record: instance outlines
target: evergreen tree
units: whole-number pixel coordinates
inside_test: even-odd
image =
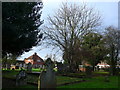
[[[19,56],[17,55],[21,55],[24,51],[29,51],[31,47],[37,45],[41,38],[42,38],[42,34],[40,34],[40,30],[38,28],[43,22],[40,18],[42,13],[41,9],[43,8],[43,3],[41,2],[37,3],[37,2],[6,2],[2,3],[2,56],[5,56],[10,53]]]
[[[99,63],[101,62],[99,61],[104,61],[107,55],[108,51],[108,49],[106,49],[105,44],[105,40],[102,35],[101,35],[98,33],[89,33],[89,34],[83,37],[82,45],[82,49],[85,51],[83,52],[87,54],[83,54],[83,60],[85,60],[90,63],[93,67],[93,71],[94,70],[96,65]]]

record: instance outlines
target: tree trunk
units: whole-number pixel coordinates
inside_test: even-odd
[[[95,71],[95,65],[93,65],[92,69],[93,67],[93,71]]]
[[[110,75],[114,76],[116,71],[116,66],[114,55],[115,56],[114,50],[115,52],[114,48],[115,50],[114,46],[111,46],[111,54],[110,67]]]

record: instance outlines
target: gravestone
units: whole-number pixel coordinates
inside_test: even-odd
[[[32,64],[29,62],[27,65],[27,72],[30,73],[32,72]]]
[[[53,70],[54,66],[54,63],[52,62],[50,58],[48,58],[45,63],[46,69],[46,71],[42,71],[41,75],[39,76],[38,85],[38,90],[40,90],[44,89],[45,90],[50,90],[48,89],[52,88],[52,90],[56,88],[56,80],[55,71]]]
[[[26,77],[27,79],[27,75],[25,71],[26,70],[21,69],[17,75],[16,76],[16,86],[20,86],[25,85],[27,84]]]
[[[92,67],[88,66],[85,67],[86,71],[85,69],[86,77],[91,78],[92,76]]]

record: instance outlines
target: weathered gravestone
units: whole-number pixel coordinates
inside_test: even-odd
[[[55,71],[53,70],[54,66],[54,63],[50,60],[52,59],[48,58],[45,63],[46,69],[46,71],[42,71],[41,75],[39,76],[38,85],[38,90],[43,90],[41,89],[48,90],[51,88],[54,89],[56,88],[56,80]]]
[[[32,72],[32,64],[29,62],[27,65],[27,72],[30,73]]]
[[[92,76],[92,67],[88,66],[85,67],[86,71],[85,69],[86,77],[91,78]]]
[[[16,76],[16,86],[20,86],[25,85],[27,84],[26,77],[27,79],[27,75],[25,71],[26,70],[21,69],[17,75]]]

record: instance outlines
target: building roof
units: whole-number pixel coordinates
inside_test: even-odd
[[[105,62],[102,61],[96,65],[110,65]]]
[[[31,60],[32,58],[33,61],[42,60],[40,61],[44,62],[42,58],[37,55],[37,53],[34,53],[34,54],[30,56],[27,58],[24,59],[26,60],[30,59]]]

